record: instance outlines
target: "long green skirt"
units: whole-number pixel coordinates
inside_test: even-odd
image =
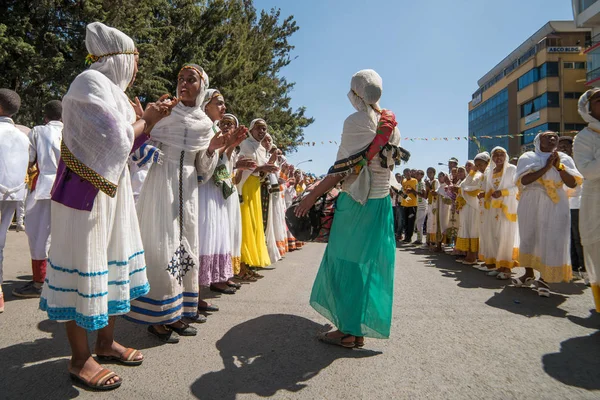
[[[337,200],[335,213],[328,244],[312,289],[310,304],[318,312],[333,323],[339,330],[346,334],[378,338],[388,338],[390,333],[393,299],[395,256],[395,244],[391,201],[389,196],[381,199],[369,199],[363,207],[346,193],[341,193]]]

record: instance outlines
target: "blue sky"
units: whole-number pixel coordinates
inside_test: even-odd
[[[305,129],[305,141],[318,142],[316,147],[302,147],[288,157],[294,164],[311,158],[314,162],[302,164],[301,168],[319,174],[324,173],[335,160],[337,147],[328,140],[339,141],[344,119],[354,111],[346,96],[351,76],[360,69],[373,68],[382,76],[384,89],[381,106],[394,111],[403,137],[463,137],[468,135],[468,103],[479,79],[526,39],[550,20],[573,20],[571,0],[453,0],[385,0],[377,2],[364,0],[255,0],[257,9],[279,7],[283,16],[293,15],[301,29],[290,39],[295,48],[291,56],[298,57],[282,72],[289,80],[297,83],[291,95],[293,107],[306,106],[308,115],[315,117],[315,122]],[[464,164],[468,150],[466,141],[403,141],[401,145],[412,153],[409,167],[423,170],[455,156]]]

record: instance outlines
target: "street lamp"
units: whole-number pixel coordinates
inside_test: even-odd
[[[299,162],[301,163],[296,164],[296,166],[297,168],[300,164],[308,162],[313,162],[313,160],[311,159],[307,160],[306,160]]]

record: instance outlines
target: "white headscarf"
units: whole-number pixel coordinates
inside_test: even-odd
[[[208,89],[203,97],[201,106],[202,110],[206,112],[206,107],[214,97],[218,97],[219,96],[223,97],[219,90],[215,89]]]
[[[85,42],[88,52],[92,55],[100,58],[91,65],[90,69],[100,72],[107,77],[122,90],[126,90],[133,77],[135,65],[135,46],[133,40],[122,32],[114,28],[109,27],[99,22],[90,23],[86,28],[86,37]],[[129,53],[127,54],[115,54],[113,53]],[[105,56],[109,54],[115,55]]]
[[[474,159],[474,161],[481,160],[488,163],[490,162],[490,154],[487,152],[483,152],[478,154],[477,154]]]
[[[242,158],[253,159],[257,164],[257,166],[263,166],[269,161],[270,157],[266,149],[262,145],[260,141],[256,140],[252,134],[250,133],[246,139],[240,144],[240,150],[239,157]],[[254,172],[245,170],[242,175],[242,177],[238,185],[238,189],[240,193],[247,178]],[[248,131],[252,131],[257,122],[261,122],[268,126],[265,120],[261,118],[257,118],[252,121]]]
[[[236,116],[230,113],[225,113],[227,114],[224,114],[223,118],[227,117],[233,120],[234,120],[235,124],[235,128],[238,128],[239,126],[239,121]]]
[[[157,123],[151,133],[152,139],[177,149],[182,150],[196,152],[207,149],[214,134],[212,121],[205,113],[202,108],[202,101],[206,95],[209,79],[205,71],[199,66],[195,64],[188,64],[183,68],[192,68],[201,75],[200,89],[194,106],[190,107],[185,106],[181,101],[174,107],[170,115]]]
[[[597,130],[600,130],[600,122],[594,118],[591,114],[590,107],[590,101],[593,96],[600,92],[600,88],[592,88],[584,93],[580,98],[578,102],[578,111],[583,120]]]
[[[91,53],[97,56],[105,55],[93,63],[91,67],[75,78],[63,100],[63,142],[78,160],[112,183],[117,185],[123,172],[134,141],[134,133],[132,125],[135,120],[135,113],[124,91],[133,77],[134,54],[107,55],[112,53],[133,52],[134,46],[132,39],[115,29],[97,22],[88,25],[86,31],[86,46]]]

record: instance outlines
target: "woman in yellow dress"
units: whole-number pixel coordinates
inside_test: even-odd
[[[267,125],[264,119],[254,119],[250,125],[250,136],[240,145],[240,158],[250,159],[257,163],[255,170],[238,171],[239,179],[238,189],[242,194],[241,212],[242,220],[242,246],[241,251],[242,275],[250,275],[256,278],[262,278],[260,274],[250,269],[251,267],[258,268],[269,266],[271,262],[266,245],[266,241],[263,223],[261,197],[261,179],[265,174],[277,172],[277,167],[273,165],[266,150],[261,144],[267,133]]]

